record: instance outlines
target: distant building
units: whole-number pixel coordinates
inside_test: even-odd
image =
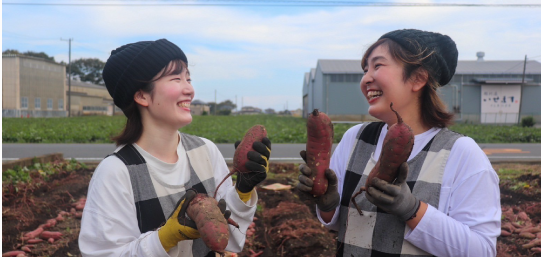
[[[87,82],[80,81],[71,79],[71,115],[74,116],[99,115],[106,115],[110,116],[114,114],[117,115],[123,115],[121,109],[115,106],[112,98],[109,94],[105,86],[106,85],[99,85]],[[69,96],[70,94],[67,90],[65,95]]]
[[[282,110],[284,111],[280,111],[279,110],[278,115],[287,116],[291,116],[292,112],[291,114],[291,111],[287,110]]]
[[[302,117],[303,113],[303,110],[299,108],[300,109],[292,110],[291,112],[291,116],[298,117]]]
[[[241,110],[237,113],[243,115],[247,115],[262,114],[262,110],[260,108],[249,106],[245,106],[241,108]]]
[[[70,112],[71,116],[90,115],[108,115],[117,114],[122,115],[122,111],[114,105],[112,99],[104,85],[96,85],[71,79],[71,95],[70,93],[64,65],[40,58],[21,55],[2,55],[2,94],[3,102],[2,111],[3,117],[68,117],[68,105],[71,105]]]
[[[66,105],[66,96],[65,92],[67,87],[65,83],[66,74],[64,65],[40,58],[21,55],[2,55],[2,117],[63,117],[67,116]]]
[[[538,102],[541,97],[541,63],[534,60],[527,61],[523,86],[521,86],[524,64],[524,60],[508,61],[484,61],[484,53],[478,52],[478,60],[466,61],[458,61],[456,72],[449,84],[440,88],[441,97],[450,111],[455,113],[456,122],[489,123],[518,123],[520,119],[526,116],[533,116],[537,123],[541,123],[541,109]],[[376,119],[368,114],[368,104],[361,92],[360,81],[364,75],[360,60],[318,60],[316,67],[304,74],[303,92],[303,117],[307,117],[309,112],[315,109],[325,112],[334,120],[354,120],[359,121],[374,120]]]
[[[210,108],[208,104],[200,100],[193,100],[190,106],[192,116],[193,115],[198,115],[196,116],[203,115],[204,113],[208,115],[210,111]]]
[[[276,114],[275,110],[271,108],[267,108],[269,109],[265,109],[264,112],[265,114],[272,115]]]

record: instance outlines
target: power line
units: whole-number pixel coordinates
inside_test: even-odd
[[[275,1],[259,0],[237,1],[239,0],[212,0],[208,1],[199,1],[191,3],[178,3],[178,1],[169,1],[165,3],[155,3],[157,2],[143,4],[132,1],[123,3],[39,3],[25,2],[21,3],[9,2],[2,3],[2,5],[40,6],[113,6],[185,6],[279,6],[302,7],[334,6],[357,7],[514,7],[518,8],[531,7],[541,7],[541,4],[481,4],[459,3],[406,3],[384,2],[363,2],[341,1],[291,1],[279,0]]]

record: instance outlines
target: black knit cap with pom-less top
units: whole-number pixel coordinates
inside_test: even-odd
[[[114,101],[115,105],[124,110],[127,107],[134,101],[134,94],[138,91],[143,84],[139,82],[146,82],[150,81],[164,68],[173,60],[179,59],[188,64],[187,57],[178,46],[165,39],[160,39],[155,41],[142,41],[124,45],[112,51],[104,67],[102,75],[107,89]]]
[[[420,54],[425,57],[430,54],[427,58],[423,60],[423,67],[437,80],[441,87],[447,84],[455,73],[458,59],[458,51],[455,43],[449,36],[438,33],[418,30],[414,29],[403,29],[389,32],[380,37],[380,39],[387,38],[392,40],[408,51],[414,54]]]

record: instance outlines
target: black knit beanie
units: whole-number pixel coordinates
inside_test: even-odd
[[[439,82],[440,86],[446,85],[451,79],[455,72],[458,58],[458,51],[455,42],[448,36],[437,33],[412,29],[404,29],[389,32],[380,37],[380,39],[387,38],[392,40],[408,51],[414,54],[420,54],[422,50],[426,49],[428,54],[432,52],[434,53],[423,61],[423,67]]]
[[[178,46],[165,39],[153,41],[142,41],[124,45],[112,51],[104,67],[102,75],[107,89],[114,101],[115,105],[124,110],[134,99],[134,95],[140,88],[144,82],[149,81],[161,71],[170,61],[179,59],[188,64],[187,57]]]

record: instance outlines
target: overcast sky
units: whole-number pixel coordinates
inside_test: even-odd
[[[339,3],[355,2],[358,6],[318,6],[312,0],[308,3],[298,0],[292,2],[281,1],[251,0],[252,5],[232,6],[240,1],[224,0],[211,2],[198,1],[213,6],[189,5],[178,5],[197,1],[144,1],[130,0],[120,1],[98,0],[2,0],[2,50],[15,49],[21,52],[29,51],[44,52],[60,61],[68,62],[68,42],[60,39],[72,38],[72,60],[79,58],[98,58],[106,62],[111,50],[124,44],[145,40],[167,39],[177,44],[187,54],[195,92],[195,98],[207,102],[214,101],[216,92],[218,103],[228,99],[240,105],[279,110],[301,108],[303,79],[304,73],[315,67],[318,59],[360,59],[367,47],[383,34],[396,29],[411,28],[438,32],[448,35],[456,41],[459,52],[459,60],[475,60],[477,51],[485,51],[485,60],[523,60],[526,54],[530,60],[541,61],[541,2],[533,0],[512,1],[516,4],[536,4],[528,7],[454,6],[407,7],[401,6],[367,6],[359,3],[364,1],[344,0]],[[407,0],[403,1],[387,1],[383,3],[417,3],[432,4],[473,2],[460,0],[436,1]],[[21,5],[21,3],[45,3],[92,4],[83,6],[65,5]],[[505,4],[510,1],[476,1],[475,4]],[[133,6],[132,4],[144,5],[150,2],[155,6]],[[269,2],[282,4],[278,6],[268,6]],[[264,2],[266,6],[253,6],[258,3]]]

